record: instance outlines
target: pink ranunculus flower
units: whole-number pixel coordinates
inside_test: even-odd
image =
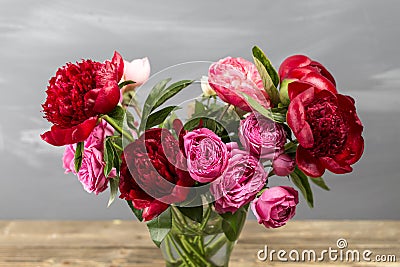
[[[257,157],[265,159],[272,159],[278,156],[283,152],[286,141],[286,133],[282,125],[274,122],[271,120],[255,113],[252,113],[246,118],[240,122],[239,133],[239,137],[241,142],[245,149]]]
[[[124,61],[124,71],[123,80],[128,81],[126,80],[131,80],[135,82],[135,83],[124,87],[123,90],[125,92],[133,90],[147,81],[150,75],[150,65],[149,61],[147,57],[140,59],[136,59],[130,62],[126,61]]]
[[[293,158],[286,154],[282,154],[273,160],[272,165],[273,169],[275,174],[279,176],[287,176],[294,171],[295,167],[295,161]]]
[[[187,164],[189,173],[194,180],[203,183],[211,182],[221,176],[227,167],[228,161],[228,151],[227,147],[215,133],[206,128],[201,128],[193,131],[189,132],[183,137],[185,153],[187,157]]]
[[[251,111],[252,109],[244,98],[240,93],[245,93],[254,99],[265,108],[271,108],[270,98],[264,89],[262,80],[254,64],[242,58],[236,58],[228,57],[218,61],[210,66],[208,75],[209,79],[209,83],[211,87],[224,102],[231,104],[245,111]]]
[[[266,189],[262,194],[262,195],[251,203],[251,208],[259,223],[268,228],[277,228],[285,225],[288,220],[294,217],[297,203],[298,205],[298,192],[291,187],[285,186],[279,186]]]
[[[103,121],[98,125],[96,126],[91,134],[84,142],[84,149],[82,163],[81,167],[78,173],[75,172],[74,165],[74,156],[76,149],[76,145],[67,145],[63,157],[63,165],[66,173],[71,172],[77,175],[85,190],[90,193],[95,193],[96,195],[104,191],[108,186],[108,180],[104,173],[105,162],[103,156],[104,137],[112,135],[113,131],[111,126],[104,121]],[[116,173],[114,168],[110,174],[110,177],[115,177]]]
[[[248,152],[236,149],[233,149],[229,156],[228,167],[224,174],[217,180],[211,184],[211,192],[215,199],[215,209],[220,214],[228,212],[234,213],[240,208],[254,199],[256,195],[265,185],[267,178],[267,174],[262,165],[257,158],[249,154]]]

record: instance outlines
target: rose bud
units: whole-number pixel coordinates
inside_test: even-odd
[[[280,96],[284,98],[285,94],[286,87],[290,88],[297,84],[295,87],[298,90],[302,91],[307,89],[311,85],[317,89],[318,91],[323,90],[328,90],[334,93],[337,93],[336,87],[336,83],[334,78],[331,74],[323,65],[318,62],[314,61],[308,57],[303,55],[295,55],[289,57],[283,61],[279,69],[279,73],[281,81],[281,89]],[[286,98],[284,103],[288,104]]]
[[[228,161],[228,151],[226,146],[216,134],[207,128],[201,128],[188,133],[184,137],[184,147],[187,158],[187,162],[188,170],[192,178],[197,181],[203,183],[211,182],[220,177],[227,167]]]
[[[246,111],[251,111],[252,109],[241,94],[244,93],[256,100],[261,105],[266,108],[270,108],[271,106],[269,97],[264,88],[262,80],[254,64],[242,58],[237,58],[227,57],[211,65],[209,69],[208,81],[211,87],[222,100],[227,103]]]
[[[278,157],[273,160],[272,165],[273,169],[275,174],[279,176],[287,176],[294,171],[295,165],[295,161],[293,158],[286,154],[280,154]]]
[[[297,203],[298,205],[298,192],[291,187],[285,186],[276,186],[268,189],[264,191],[260,197],[254,200],[251,204],[251,209],[256,217],[259,223],[263,225],[268,228],[277,228],[285,225],[288,220],[294,217]]]
[[[116,51],[111,62],[107,61],[103,63],[97,62],[90,60],[84,60],[75,64],[69,63],[58,69],[56,75],[50,79],[47,91],[47,98],[45,102],[42,106],[46,119],[53,124],[50,130],[41,135],[41,138],[48,143],[55,146],[60,146],[68,144],[74,144],[85,140],[91,133],[97,124],[98,119],[100,115],[109,113],[119,104],[120,92],[118,85],[118,81],[122,78],[124,66],[122,57]]]
[[[203,96],[207,97],[211,96],[215,96],[216,94],[216,93],[211,87],[208,81],[208,77],[206,76],[202,76],[201,81],[201,88],[203,92]]]
[[[248,151],[258,158],[271,159],[276,157],[283,152],[284,145],[286,142],[286,133],[283,126],[268,119],[263,116],[252,113],[247,117],[243,120],[241,120],[239,130],[239,137],[242,144],[245,148]]]
[[[228,167],[224,174],[217,180],[212,183],[210,189],[215,199],[215,209],[220,214],[228,212],[234,213],[240,208],[254,199],[256,195],[265,185],[267,178],[267,174],[259,160],[245,151],[234,149],[230,152]]]
[[[123,78],[125,81],[130,80],[136,82],[133,84],[128,85],[123,88],[123,92],[127,92],[133,90],[138,87],[145,83],[148,79],[150,75],[150,65],[149,61],[147,57],[140,59],[136,59],[130,62],[126,61],[124,61],[124,74]]]

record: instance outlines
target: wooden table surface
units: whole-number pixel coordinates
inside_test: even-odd
[[[249,266],[321,266],[325,265],[340,266],[400,266],[400,221],[290,221],[286,227],[272,230],[263,228],[254,221],[248,221],[235,248],[231,260],[230,267]],[[0,267],[23,267],[27,266],[44,267],[50,266],[121,267],[136,266],[140,267],[163,266],[163,260],[160,252],[150,240],[145,224],[132,221],[0,221]],[[314,249],[317,253],[330,247],[337,249],[336,241],[340,238],[346,239],[348,246],[342,251],[358,249],[361,253],[367,249],[372,251],[371,259],[378,255],[395,255],[397,263],[393,263],[331,261],[321,262],[279,262],[275,256],[274,260],[259,261],[256,253],[267,245],[269,249],[290,251],[296,248],[301,254],[303,250]]]

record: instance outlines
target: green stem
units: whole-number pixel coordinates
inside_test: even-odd
[[[196,248],[193,247],[192,244],[185,239],[183,235],[181,238],[180,237],[182,243],[183,243],[187,250],[191,251],[201,262],[205,264],[205,266],[211,266],[211,264],[206,260],[204,256],[199,253]]]
[[[125,131],[111,118],[107,115],[103,115],[102,118],[108,122],[115,130],[121,134],[131,142],[135,141],[134,140],[134,139],[129,133]]]
[[[224,234],[222,233],[221,235],[213,244],[206,248],[206,253],[207,257],[209,257],[215,255],[226,243],[226,238]]]
[[[171,241],[171,243],[175,249],[178,254],[186,265],[189,266],[196,266],[192,261],[188,261],[190,260],[186,258],[188,257],[180,251],[180,250],[173,239],[168,235],[166,236],[167,240]]]
[[[222,120],[223,117],[226,113],[231,105],[229,104],[227,105],[226,105],[224,109],[218,118],[218,121]]]

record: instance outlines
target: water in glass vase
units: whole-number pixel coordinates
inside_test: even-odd
[[[194,221],[183,215],[177,207],[172,207],[172,229],[161,244],[161,248],[162,254],[166,262],[166,267],[181,267],[185,266],[202,267],[228,267],[230,257],[237,240],[229,240],[223,230],[223,217],[216,213],[214,209],[209,206],[205,206],[203,221],[199,222]],[[245,220],[241,220],[237,226],[239,233],[242,228]]]

